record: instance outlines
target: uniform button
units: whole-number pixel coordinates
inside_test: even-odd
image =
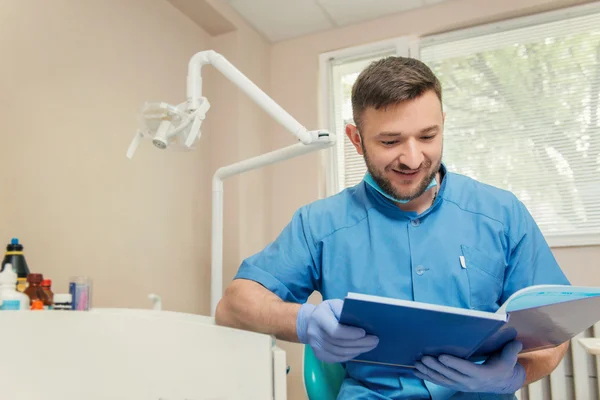
[[[412,226],[416,226],[415,227],[420,225],[420,221],[419,219],[415,219],[411,221]]]
[[[425,273],[426,269],[426,268],[421,265],[419,265],[416,269],[417,276],[418,275],[423,275]]]

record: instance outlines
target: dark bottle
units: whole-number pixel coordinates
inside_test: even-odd
[[[6,251],[4,259],[2,263],[2,267],[1,271],[3,271],[6,264],[11,264],[14,270],[17,274],[17,291],[24,292],[27,287],[27,278],[30,272],[23,252],[23,245],[19,243],[18,238],[12,238],[11,243],[6,246]]]
[[[43,275],[38,273],[32,273],[28,275],[28,281],[29,285],[24,293],[29,296],[32,306],[34,301],[38,300],[42,302],[42,309],[47,304],[48,304],[50,300],[47,293],[44,290],[42,286],[43,279]]]

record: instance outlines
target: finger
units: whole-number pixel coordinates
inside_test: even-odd
[[[330,337],[325,334],[321,336],[325,342],[343,347],[354,348],[374,348],[379,344],[379,339],[377,336],[369,335],[359,339],[339,339]]]
[[[326,337],[317,337],[317,341],[321,343],[324,348],[334,348],[345,349],[349,352],[359,354],[374,349],[378,343],[378,339],[373,340],[371,336],[361,339],[353,341],[346,341],[332,340]],[[347,353],[337,353],[341,355]],[[363,340],[365,339],[370,339],[367,341]]]
[[[438,357],[439,362],[445,366],[454,370],[465,376],[476,376],[481,374],[482,369],[486,369],[486,364],[480,365],[463,359],[448,355],[442,355]]]
[[[364,353],[368,352],[371,349],[365,348],[366,349],[352,348],[345,348],[338,346],[328,346],[322,348],[322,351],[336,357],[337,362],[342,362],[354,359]]]
[[[422,380],[426,380],[439,385],[439,383],[432,378],[422,373],[417,370],[413,372],[414,376]]]
[[[338,320],[339,320],[343,306],[343,300],[337,299],[332,299],[328,301],[328,303],[329,307],[332,312],[336,318]]]
[[[521,350],[522,350],[523,346],[521,342],[515,340],[510,342],[504,346],[501,353],[500,358],[506,365],[513,366],[516,364],[518,355]]]
[[[364,329],[345,325],[337,323],[334,325],[326,325],[322,327],[323,331],[329,337],[333,339],[346,340],[360,340],[368,337]]]
[[[427,368],[434,371],[455,382],[461,383],[465,383],[469,378],[469,377],[445,365],[438,360],[434,357],[428,356],[424,356],[421,361]]]
[[[418,371],[414,371],[413,373],[415,377],[419,378],[419,379],[428,381],[435,384],[439,386],[444,386],[450,388],[454,388],[454,385],[446,382],[441,382]]]
[[[431,369],[426,366],[421,362],[415,362],[415,366],[418,372],[426,377],[425,379],[437,384],[449,387],[455,386],[455,383],[451,380],[437,372]]]
[[[326,353],[330,354],[336,357],[338,361],[346,361],[356,357],[361,354],[370,351],[375,347],[345,347],[335,344],[329,343],[325,341],[321,340],[322,341],[317,340],[313,343],[311,343],[311,347],[315,350],[315,354],[321,350]]]
[[[312,314],[319,328],[328,336],[335,339],[357,340],[365,337],[366,333],[364,329],[340,324],[335,316],[333,311],[328,307],[324,307],[317,310]]]

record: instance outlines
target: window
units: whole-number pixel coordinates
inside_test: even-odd
[[[433,69],[443,85],[443,107],[447,114],[445,125],[444,161],[449,170],[470,176],[480,181],[512,191],[528,208],[551,245],[600,244],[600,8],[587,7],[573,8],[570,12],[550,13],[418,40],[418,57]],[[355,184],[363,175],[364,161],[354,152],[344,151],[337,164],[338,189]],[[335,130],[341,140],[338,127],[348,116],[349,98],[347,92],[339,89],[331,95],[335,110]],[[353,63],[341,64],[331,63],[333,86],[351,87],[354,74]],[[335,150],[340,154],[341,145]]]

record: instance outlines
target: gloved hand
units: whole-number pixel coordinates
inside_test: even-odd
[[[378,338],[372,335],[367,335],[363,329],[340,324],[339,319],[343,304],[343,300],[334,299],[323,302],[317,306],[307,303],[303,304],[298,313],[296,324],[297,335],[301,343],[309,344],[317,358],[327,363],[344,362],[375,348],[379,342]]]
[[[517,356],[523,345],[517,341],[511,341],[504,346],[502,351],[490,357],[484,363],[479,364],[448,355],[442,355],[437,358],[426,355],[421,361],[416,363],[417,370],[414,374],[420,379],[427,380],[435,384],[453,389],[459,392],[470,392],[504,394],[512,394],[521,388],[524,384],[526,376],[524,367],[517,362]]]

